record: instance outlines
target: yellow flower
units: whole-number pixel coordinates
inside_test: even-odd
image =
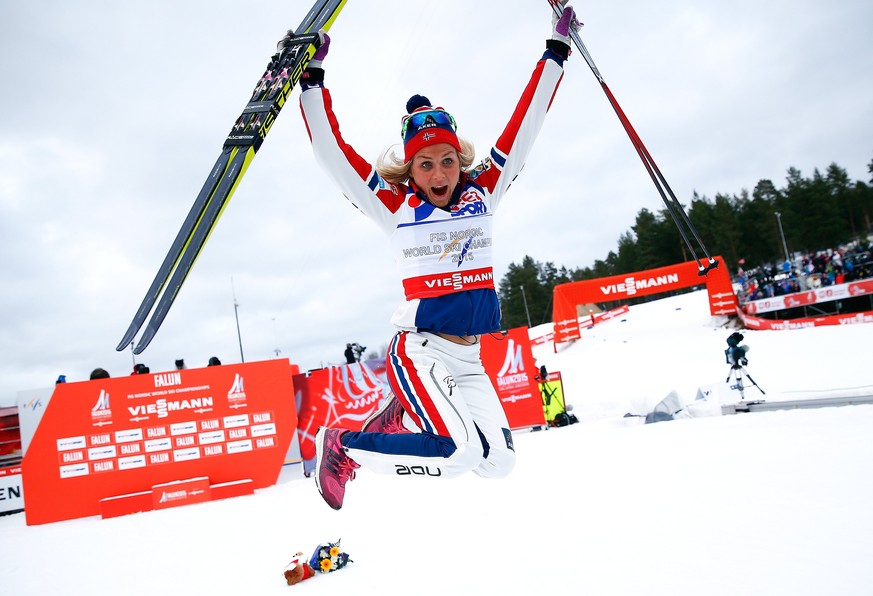
[[[326,572],[330,571],[333,565],[330,559],[322,559],[320,562],[320,567],[322,572]]]
[[[330,554],[331,558],[335,558],[339,554],[340,550],[337,546],[333,546],[330,550]]]

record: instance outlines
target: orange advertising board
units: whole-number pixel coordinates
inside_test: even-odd
[[[100,514],[101,499],[151,490],[156,485],[205,476],[212,485],[250,479],[255,489],[275,484],[297,425],[292,378],[298,369],[285,358],[268,361],[157,373],[57,385],[23,460],[22,473],[27,525],[32,525]]]

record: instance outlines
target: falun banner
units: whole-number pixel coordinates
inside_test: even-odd
[[[545,421],[542,398],[537,378],[538,368],[533,357],[527,327],[518,327],[508,331],[506,335],[498,338],[493,335],[486,334],[481,337],[481,357],[486,370],[496,390],[508,419],[511,429],[523,428],[544,425]]]
[[[277,480],[297,423],[292,378],[298,368],[286,359],[157,373],[57,385],[24,456],[22,470],[27,525],[32,525],[101,514],[101,501],[149,491],[156,485],[204,477],[213,485],[245,481],[255,489],[273,485]]]

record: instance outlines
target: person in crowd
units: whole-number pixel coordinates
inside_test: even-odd
[[[355,355],[353,348],[351,343],[347,343],[345,348],[344,355],[346,360],[346,364],[352,364],[357,361]]]
[[[220,361],[217,357],[213,356],[209,358],[208,362],[208,366],[217,366],[222,365]]]
[[[486,478],[505,477],[515,465],[514,445],[504,410],[480,359],[480,335],[500,330],[500,310],[493,280],[492,257],[492,216],[526,160],[563,76],[563,65],[570,52],[570,32],[580,27],[572,8],[556,0],[561,16],[552,18],[552,35],[505,129],[485,160],[474,168],[475,150],[470,142],[458,136],[456,118],[421,94],[411,96],[401,122],[402,154],[388,150],[373,167],[343,139],[324,78],[322,62],[329,52],[330,38],[325,36],[302,78],[301,107],[317,160],[341,188],[343,194],[390,238],[392,251],[400,267],[405,298],[391,319],[397,331],[389,345],[387,359],[389,385],[393,393],[358,432],[322,427],[316,434],[315,482],[324,500],[336,510],[343,505],[346,484],[361,464],[380,473],[450,478],[469,471]],[[432,68],[436,78],[455,77],[455,67],[438,60],[422,62],[417,68]],[[443,254],[414,250],[437,242],[444,248]],[[403,430],[406,417],[413,419],[415,432]]]
[[[186,368],[185,364],[184,359],[179,359],[175,360],[175,369],[178,370],[183,370]]]
[[[97,367],[90,374],[89,379],[94,380],[110,378],[110,374],[105,369]]]
[[[142,363],[136,363],[132,372],[131,375],[144,374],[150,374],[150,368]]]

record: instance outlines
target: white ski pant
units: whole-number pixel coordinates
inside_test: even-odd
[[[432,333],[399,332],[389,345],[387,377],[395,396],[401,401],[408,416],[419,430],[411,434],[347,433],[342,440],[349,457],[361,465],[380,473],[441,477],[454,477],[469,471],[483,477],[498,478],[506,476],[514,468],[515,454],[506,415],[481,361],[479,343],[468,345],[456,344]]]

